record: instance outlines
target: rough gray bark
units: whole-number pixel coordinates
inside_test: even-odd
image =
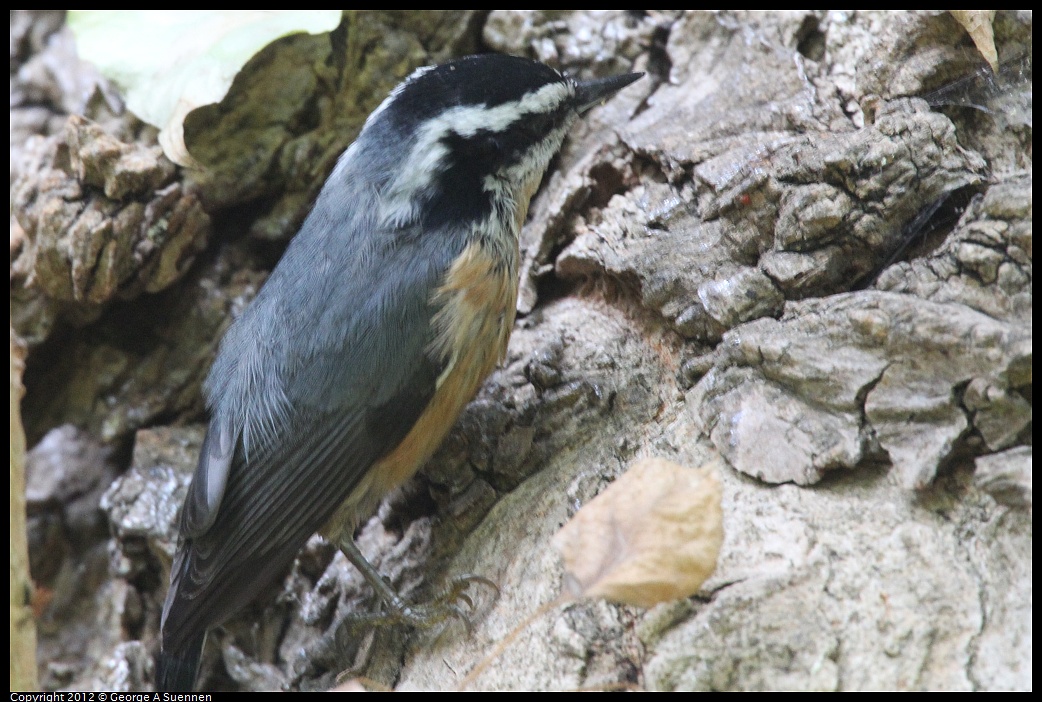
[[[945,13],[494,12],[490,15],[354,14],[340,48],[304,36],[280,41],[249,66],[226,101],[189,120],[185,133],[193,155],[211,167],[204,176],[173,169],[154,149],[154,135],[97,93],[71,92],[87,80],[56,17],[12,13],[12,319],[30,348],[23,410],[29,438],[30,540],[35,578],[55,593],[40,632],[41,685],[48,687],[147,688],[179,504],[201,439],[199,388],[224,325],[252,298],[335,158],[382,96],[410,67],[482,48],[528,55],[585,77],[639,69],[650,75],[598,110],[575,132],[535,201],[524,231],[521,312],[508,354],[422,475],[389,500],[358,537],[363,550],[397,587],[423,600],[461,573],[480,573],[500,584],[498,600],[481,592],[471,632],[452,622],[427,633],[334,624],[371,604],[360,576],[322,539],[312,538],[280,588],[213,636],[204,656],[204,684],[250,688],[328,689],[344,668],[400,689],[451,689],[531,613],[560,594],[560,567],[548,540],[572,513],[640,456],[659,455],[692,466],[723,456],[725,544],[718,569],[696,597],[644,611],[596,601],[559,605],[526,626],[469,689],[1031,689],[1031,15],[999,12],[994,24],[1003,76],[981,80],[980,58],[963,30]],[[100,494],[111,540],[93,510]]]

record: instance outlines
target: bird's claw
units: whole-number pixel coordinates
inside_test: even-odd
[[[467,574],[453,580],[446,592],[435,598],[422,604],[411,603],[398,596],[386,603],[386,611],[355,616],[373,626],[398,626],[405,625],[421,629],[433,628],[454,617],[463,623],[469,634],[472,630],[471,618],[477,607],[475,599],[467,592],[471,585],[483,585],[491,589],[497,598],[499,594],[499,588],[493,581],[482,576]]]

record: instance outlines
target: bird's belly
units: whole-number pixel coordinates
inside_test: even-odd
[[[504,356],[514,322],[518,287],[515,261],[498,261],[478,243],[472,243],[464,251],[447,274],[444,284],[435,292],[434,301],[439,309],[433,320],[437,333],[431,352],[447,359],[446,369],[438,379],[435,392],[428,405],[401,443],[373,466],[320,532],[335,543],[344,530],[353,530],[361,520],[370,516],[383,496],[414,475],[438,448],[466,405],[473,397],[486,377]]]

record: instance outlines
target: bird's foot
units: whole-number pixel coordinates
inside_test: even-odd
[[[499,587],[488,578],[471,574],[465,574],[453,580],[446,592],[430,601],[421,604],[410,602],[401,597],[364,557],[348,534],[340,539],[339,547],[350,562],[357,568],[385,605],[385,611],[351,616],[354,621],[375,626],[394,626],[407,625],[419,628],[430,628],[438,625],[453,617],[460,619],[470,633],[472,616],[476,609],[475,601],[468,591],[471,585],[483,585],[489,587],[498,598]]]
[[[477,604],[471,590],[472,585],[488,587],[498,598],[499,588],[495,583],[486,577],[470,574],[466,574],[454,579],[447,590],[433,599],[422,603],[410,602],[395,593],[391,599],[385,599],[385,610],[356,616],[372,626],[409,626],[421,629],[433,628],[452,618],[458,618],[470,633],[472,626],[471,618],[477,609]]]

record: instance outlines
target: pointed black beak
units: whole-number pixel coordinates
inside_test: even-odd
[[[575,98],[575,109],[579,114],[583,114],[601,102],[609,98],[618,91],[644,76],[644,73],[630,73],[577,83]]]

